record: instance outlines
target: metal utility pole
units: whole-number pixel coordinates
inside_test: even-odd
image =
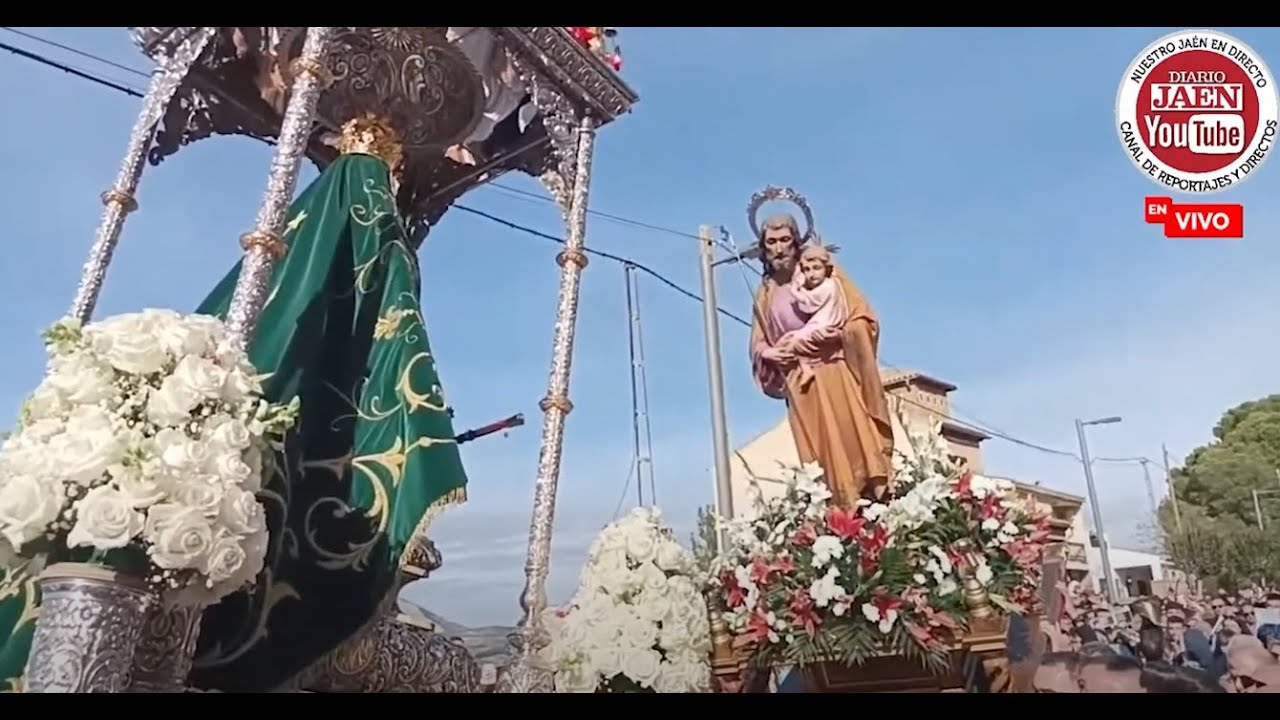
[[[1171,502],[1176,529],[1181,532],[1183,528],[1179,502],[1172,479],[1169,462],[1169,457],[1167,446],[1162,444],[1163,463],[1168,494]],[[1278,477],[1280,477],[1280,471],[1278,471]]]
[[[624,270],[628,324],[628,348],[633,438],[633,465],[632,472],[635,477],[638,507],[644,505],[643,479],[642,472],[644,462],[641,450],[641,412],[639,398],[636,335],[637,314],[633,299],[634,295],[634,266],[626,263]]]
[[[1089,455],[1085,430],[1085,426],[1117,423],[1122,420],[1118,416],[1089,421],[1075,420],[1078,439],[1085,476],[1089,500],[1092,510],[1094,529],[1097,534],[1103,570],[1102,589],[1108,600],[1113,605],[1119,601],[1115,586],[1115,581],[1103,519],[1093,476],[1091,459]]]
[[[636,280],[636,266],[629,264],[624,265],[627,295],[627,308],[629,323],[629,356],[632,404],[634,465],[638,501],[642,506],[645,501],[644,488],[647,475],[649,505],[657,505],[656,486],[653,464],[653,450],[649,396],[647,382],[639,285]]]
[[[1144,483],[1152,514],[1156,519],[1158,524],[1158,505],[1149,471],[1149,461],[1144,458],[1139,461],[1143,471],[1144,477]]]
[[[727,427],[727,417],[724,392],[718,312],[713,264],[715,246],[712,227],[702,226],[699,230],[700,274],[703,299],[704,330],[711,411],[711,423],[715,471],[716,511],[718,516],[728,518],[734,516],[731,477],[730,452]]]

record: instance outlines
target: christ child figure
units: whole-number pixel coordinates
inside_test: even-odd
[[[797,310],[808,318],[802,328],[783,334],[775,346],[795,353],[798,343],[811,341],[820,336],[840,335],[848,319],[848,309],[842,289],[832,277],[832,261],[830,251],[820,245],[813,244],[806,247],[801,254],[798,269],[794,276],[790,289]],[[802,390],[812,383],[814,376],[813,367],[819,363],[819,359],[797,353],[798,364],[793,372],[799,373],[799,385]]]

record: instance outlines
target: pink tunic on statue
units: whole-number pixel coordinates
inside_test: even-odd
[[[787,289],[792,297],[796,314],[806,319],[803,326],[793,331],[787,332],[778,342],[791,342],[810,341],[818,334],[841,331],[848,319],[848,313],[841,290],[833,279],[828,278],[819,283],[815,288],[809,289],[797,284]]]

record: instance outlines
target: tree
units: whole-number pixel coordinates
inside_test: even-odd
[[[1229,587],[1250,579],[1280,577],[1280,446],[1280,394],[1241,404],[1227,411],[1213,430],[1214,441],[1191,451],[1182,467],[1171,470],[1173,491],[1179,503],[1183,528],[1177,528],[1168,499],[1160,508],[1159,521],[1165,540],[1165,547],[1176,563],[1204,578],[1214,578]],[[1253,501],[1257,490],[1264,528],[1260,528]]]
[[[1189,454],[1183,467],[1174,469],[1172,475],[1174,490],[1183,508],[1200,509],[1210,522],[1231,527],[1256,526],[1258,521],[1253,508],[1253,491],[1280,490],[1280,479],[1276,474],[1280,464],[1280,394],[1244,403],[1226,412],[1213,431],[1215,441],[1195,449]],[[1260,496],[1264,520],[1273,516],[1280,522],[1280,492]],[[1170,513],[1161,512],[1162,520],[1168,521]]]
[[[691,549],[697,562],[699,569],[705,573],[709,572],[718,547],[715,511],[712,506],[702,506],[697,509],[697,527],[690,537]]]

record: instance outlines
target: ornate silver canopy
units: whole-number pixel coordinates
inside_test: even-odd
[[[576,130],[582,118],[590,117],[598,128],[627,112],[639,98],[606,63],[559,27],[342,27],[334,34],[324,62],[332,83],[321,95],[306,156],[322,167],[338,154],[323,141],[346,121],[369,110],[388,116],[405,140],[406,158],[398,202],[417,241],[455,199],[476,185],[515,169],[537,176],[567,212],[576,156]],[[147,157],[155,165],[188,144],[214,135],[237,134],[275,141],[305,32],[303,27],[131,27],[133,40],[163,71],[183,74],[171,101],[166,105]],[[447,149],[467,140],[485,115],[492,97],[490,71],[462,48],[478,33],[488,34],[524,94],[517,111],[494,121],[491,134],[467,145],[475,164],[455,162],[444,155]],[[186,68],[182,51],[206,34],[210,35]]]

